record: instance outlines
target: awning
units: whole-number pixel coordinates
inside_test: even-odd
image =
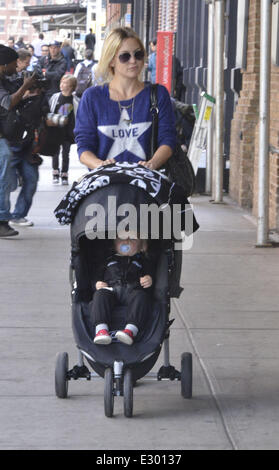
[[[24,11],[26,11],[29,16],[38,16],[51,15],[70,14],[81,13],[86,14],[87,10],[87,8],[79,5],[79,3],[71,3],[73,4],[59,5],[52,5],[30,6],[26,6],[24,7]]]

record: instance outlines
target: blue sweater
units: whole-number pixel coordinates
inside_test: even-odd
[[[84,93],[79,105],[76,118],[75,137],[79,156],[85,151],[92,151],[99,159],[113,158],[117,161],[137,162],[143,160],[147,160],[150,156],[150,150],[152,119],[150,108],[150,86],[146,85],[144,89],[134,99],[118,102],[110,99],[108,85],[106,85],[88,88]],[[158,146],[167,145],[174,149],[176,142],[175,119],[168,90],[159,84],[158,90],[159,125],[158,130]],[[120,114],[120,104],[129,108],[121,108]],[[128,119],[132,119],[132,124],[127,123]]]

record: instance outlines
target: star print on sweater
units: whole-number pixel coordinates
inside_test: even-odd
[[[116,158],[126,150],[133,154],[142,160],[146,160],[146,153],[137,139],[151,126],[151,122],[146,122],[133,124],[129,124],[130,118],[127,110],[123,109],[121,113],[120,120],[118,125],[98,126],[98,130],[105,135],[110,138],[114,141],[112,146],[108,154],[107,158]]]
[[[76,116],[75,138],[79,156],[87,150],[103,160],[113,158],[118,162],[125,162],[136,163],[151,158],[151,138],[152,122],[150,94],[150,85],[145,85],[144,89],[132,99],[119,102],[110,99],[108,84],[101,86],[91,87],[86,90],[81,99]],[[165,87],[158,85],[157,91],[159,115],[158,138],[158,146],[167,145],[174,150],[176,142],[175,119],[169,94]]]

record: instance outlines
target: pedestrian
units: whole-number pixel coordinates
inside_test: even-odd
[[[7,46],[15,50],[19,49],[18,48],[15,44],[15,40],[13,36],[10,36],[7,43]]]
[[[67,71],[69,72],[73,72],[74,66],[75,54],[74,50],[71,46],[69,41],[66,39],[65,39],[62,44],[61,47],[61,52],[63,55],[67,63]]]
[[[61,52],[61,43],[55,40],[50,42],[49,47],[49,57],[47,56],[44,57],[44,61],[40,62],[40,69],[44,74],[45,78],[47,78],[49,82],[46,91],[46,95],[48,99],[55,93],[60,92],[60,81],[62,77],[65,73],[67,69],[67,63],[64,57]]]
[[[44,35],[43,33],[39,33],[38,39],[37,39],[32,42],[32,45],[34,49],[34,55],[38,58],[40,58],[42,55],[42,47],[44,44],[45,43],[44,39]]]
[[[22,48],[26,48],[26,43],[25,45],[23,36],[20,36],[18,40],[15,45],[18,49]]]
[[[31,129],[31,122],[35,113],[41,116],[36,109],[41,106],[43,101],[41,99],[32,106],[30,112],[34,115],[27,118],[30,124],[28,127],[29,131],[24,139],[20,142],[9,141],[10,147],[13,153],[11,161],[12,172],[13,190],[18,186],[20,180],[21,189],[16,201],[9,223],[13,226],[34,226],[33,222],[26,218],[31,207],[34,195],[36,191],[39,177],[39,172],[38,167],[41,162],[41,158],[32,154],[32,148],[34,137],[34,129]],[[32,54],[26,49],[21,48],[17,50],[18,55],[17,64],[17,78],[23,78],[25,70],[29,70]],[[42,89],[36,89],[35,84],[33,89],[25,94],[24,98],[36,97],[38,94],[42,93]],[[38,122],[39,125],[39,117]]]
[[[38,59],[34,54],[34,48],[32,44],[29,44],[27,48],[27,51],[31,54],[30,63],[28,67],[25,69],[32,72],[37,68],[38,64]]]
[[[44,74],[48,65],[50,59],[49,50],[49,45],[47,44],[43,44],[41,47],[42,56],[38,59],[38,67],[41,73]]]
[[[85,37],[85,43],[86,49],[90,49],[94,52],[95,45],[96,41],[95,34],[94,35],[91,27],[89,30],[89,32]]]
[[[41,62],[42,61],[44,57],[48,57],[49,55],[49,45],[47,44],[43,44],[41,47],[41,57],[39,58],[39,62]]]
[[[148,257],[146,251],[146,242],[134,237],[124,239],[118,238],[114,241],[114,253],[105,260],[104,266],[99,269],[97,275],[96,290],[93,296],[93,300],[90,304],[90,314],[96,333],[94,340],[95,344],[107,345],[111,343],[112,339],[109,333],[109,329],[115,305],[120,304],[127,305],[126,324],[123,330],[116,331],[115,337],[121,342],[128,345],[132,345],[139,331],[143,328],[149,313],[149,309],[151,302],[150,289],[153,283],[154,269],[154,265]]]
[[[22,48],[17,50],[18,57],[17,62],[17,73],[21,75],[23,71],[27,70],[30,65],[31,60],[32,56],[31,52],[29,50]]]
[[[174,98],[179,101],[183,101],[186,89],[186,88],[183,82],[183,69],[181,65],[180,60],[176,57],[174,57],[174,65],[173,63],[174,71],[174,77],[173,96]]]
[[[73,75],[77,78],[77,84],[76,93],[78,97],[81,97],[85,90],[90,86],[96,86],[98,83],[95,77],[95,72],[97,64],[94,60],[94,55],[92,49],[86,49],[84,55],[85,59],[77,64],[76,68]]]
[[[150,43],[151,54],[149,55],[148,68],[147,68],[150,73],[150,80],[152,84],[156,83],[156,63],[157,51],[156,53],[157,45],[157,39],[155,38],[151,40]]]
[[[16,73],[18,55],[14,49],[0,45],[0,124],[2,129],[2,124],[7,121],[8,114],[22,99],[28,90],[34,86],[35,81],[34,77],[29,77],[25,79],[22,85],[15,88],[16,84],[10,80],[10,77]],[[5,237],[18,235],[18,232],[9,226],[8,222],[12,217],[10,210],[10,193],[14,189],[13,170],[11,164],[13,156],[9,143],[2,132],[0,135],[0,237]]]
[[[76,78],[70,74],[66,74],[61,78],[60,87],[61,92],[55,94],[49,99],[50,111],[53,113],[62,115],[67,118],[67,123],[65,126],[57,128],[57,138],[61,142],[62,152],[62,161],[61,172],[59,166],[60,147],[53,157],[52,161],[53,175],[53,183],[58,184],[61,177],[61,185],[68,185],[69,156],[71,145],[75,142],[73,132],[75,124],[75,116],[78,108],[79,100],[74,93],[77,82]]]
[[[75,135],[80,161],[90,169],[94,169],[102,165],[120,161],[135,162],[152,169],[157,169],[163,166],[173,153],[176,143],[175,120],[169,94],[166,88],[160,85],[157,90],[159,114],[158,137],[158,148],[154,155],[151,154],[151,133],[152,129],[151,98],[151,86],[143,82],[141,78],[146,54],[141,40],[131,28],[121,27],[112,31],[105,40],[101,56],[96,73],[98,77],[102,77],[105,82],[102,86],[91,87],[86,90],[81,99],[76,119]]]

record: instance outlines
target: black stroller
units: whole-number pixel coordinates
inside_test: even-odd
[[[92,288],[97,280],[94,276],[98,266],[112,242],[110,237],[115,231],[115,221],[123,220],[123,216],[116,215],[114,210],[128,201],[136,208],[140,208],[141,204],[158,204],[158,199],[154,198],[154,179],[149,193],[141,182],[146,180],[145,176],[154,172],[146,171],[142,167],[138,170],[144,173],[137,182],[131,181],[133,170],[129,168],[125,177],[129,174],[129,184],[124,184],[123,175],[120,170],[115,180],[111,178],[113,168],[106,168],[97,174],[98,184],[92,189],[92,177],[88,176],[84,186],[84,198],[76,195],[81,193],[77,188],[69,192],[62,205],[56,209],[56,216],[69,213],[67,203],[79,200],[71,216],[71,255],[70,278],[72,293],[72,326],[78,353],[78,363],[70,370],[67,352],[57,354],[55,373],[55,388],[57,397],[65,399],[68,395],[68,384],[70,380],[85,379],[90,380],[97,376],[104,377],[104,403],[105,415],[110,418],[113,414],[115,396],[124,396],[124,416],[131,417],[133,413],[133,388],[137,380],[147,375],[156,363],[164,343],[164,363],[157,375],[153,374],[157,380],[168,379],[181,381],[181,393],[184,398],[192,398],[192,354],[184,352],[181,357],[181,372],[176,370],[169,362],[169,330],[173,320],[169,320],[171,295],[178,296],[180,291],[175,286],[174,239],[163,240],[161,236],[150,242],[150,250],[155,250],[157,254],[156,274],[154,283],[151,313],[144,331],[140,332],[132,346],[128,346],[114,339],[109,346],[94,345],[95,327],[90,323],[89,306],[94,290]],[[125,306],[118,306],[113,315],[115,325],[110,325],[113,338],[113,330],[124,328],[125,323]],[[103,206],[104,219],[98,221],[98,226],[92,226],[93,207]],[[84,358],[94,372],[92,373],[85,364]],[[116,204],[111,204],[112,197]],[[136,218],[140,217],[139,209]],[[109,173],[109,182],[106,178]]]

